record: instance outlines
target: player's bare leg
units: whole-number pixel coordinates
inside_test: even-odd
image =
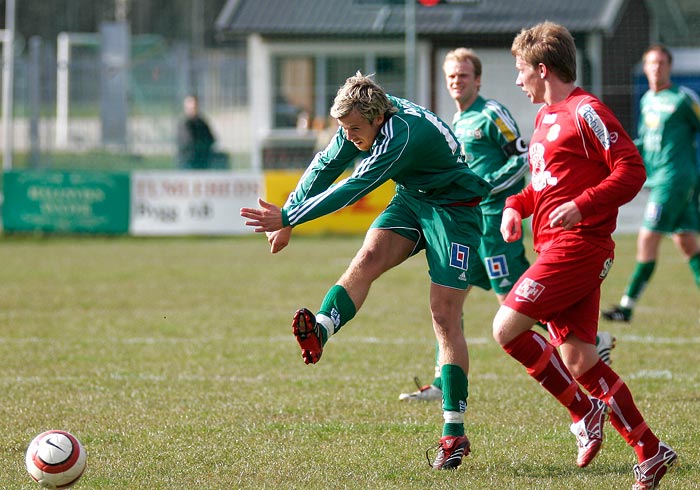
[[[467,407],[469,359],[467,346],[462,328],[462,309],[468,291],[441,286],[432,282],[430,292],[430,302],[433,325],[440,352],[439,361],[441,368],[444,425],[442,436],[438,445],[438,452],[432,464],[433,469],[455,469],[461,464],[462,458],[470,453],[470,443],[464,431],[464,413]]]
[[[468,291],[440,286],[432,283],[430,289],[430,302],[433,325],[440,350],[440,357],[439,361],[440,365],[453,364],[461,367],[466,375],[469,371],[469,361],[468,350],[462,327],[462,311]]]
[[[337,283],[346,290],[358,310],[360,309],[366,298],[372,283],[385,272],[400,264],[408,258],[415,247],[415,242],[390,230],[376,229],[370,229],[367,233],[361,247]]]

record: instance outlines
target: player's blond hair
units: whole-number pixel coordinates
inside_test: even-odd
[[[482,75],[482,64],[480,59],[473,49],[462,47],[460,47],[448,52],[444,57],[443,68],[448,61],[454,61],[458,62],[471,61],[474,68],[474,76],[477,78]]]
[[[531,66],[536,67],[542,63],[555,73],[563,82],[568,83],[576,80],[576,49],[573,37],[565,26],[546,21],[530,28],[522,30],[515,38],[511,47],[511,52],[514,56],[518,56]]]
[[[388,98],[383,88],[371,79],[371,75],[366,76],[359,71],[353,76],[348,78],[345,83],[338,91],[333,104],[330,110],[330,114],[333,118],[338,119],[346,116],[355,110],[365,119],[371,122],[377,117],[382,115],[387,116],[398,111]]]

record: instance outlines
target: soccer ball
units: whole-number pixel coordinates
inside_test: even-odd
[[[40,434],[31,441],[26,453],[26,466],[31,477],[43,487],[51,490],[68,488],[78,481],[86,468],[87,460],[87,453],[77,438],[68,432],[60,430],[50,430]]]

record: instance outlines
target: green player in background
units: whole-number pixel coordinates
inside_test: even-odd
[[[485,290],[493,290],[500,305],[516,282],[530,265],[525,253],[523,237],[507,244],[503,239],[500,229],[503,210],[506,198],[521,191],[525,184],[525,177],[530,171],[527,156],[527,144],[522,138],[516,122],[506,107],[494,99],[487,99],[480,95],[482,68],[481,60],[474,50],[461,47],[446,53],[443,65],[447,90],[458,108],[453,118],[453,129],[460,142],[470,168],[493,186],[491,192],[480,204],[483,214],[484,232],[478,252],[480,261],[476,263],[471,272],[471,283]],[[399,399],[406,401],[425,401],[442,399],[439,357],[439,347],[436,342],[435,376],[430,385],[424,385],[416,378],[417,391],[399,394]],[[607,332],[599,332],[596,346],[600,356],[607,364],[611,364],[610,353],[615,344],[615,338]]]
[[[467,345],[461,327],[461,315],[482,234],[482,213],[478,203],[490,193],[491,186],[468,167],[457,138],[446,123],[427,110],[407,100],[389,96],[370,78],[357,72],[338,92],[330,112],[340,128],[326,149],[317,153],[282,209],[259,198],[259,208],[243,208],[240,213],[257,232],[265,232],[274,254],[289,244],[293,227],[331,213],[351,204],[389,180],[396,181],[396,192],[387,207],[373,222],[360,249],[340,279],[328,290],[317,313],[301,307],[294,315],[292,329],[307,364],[318,363],[329,337],[335,334],[354,317],[366,298],[373,280],[424,249],[430,277],[430,306],[433,328],[440,347],[444,423],[436,457],[432,464],[433,469],[455,469],[471,449],[464,427],[464,414],[467,408],[469,360]],[[360,158],[350,177],[334,183],[344,170],[352,166]]]
[[[641,99],[639,131],[636,143],[644,160],[648,176],[646,184],[650,191],[643,222],[638,234],[636,260],[636,265],[620,303],[600,313],[607,320],[629,322],[638,301],[655,269],[661,241],[664,235],[671,235],[676,246],[688,262],[696,284],[700,289],[700,244],[697,236],[700,231],[700,213],[698,209],[698,188],[699,183],[696,138],[700,130],[700,102],[696,93],[685,87],[674,85],[671,80],[672,54],[664,45],[656,44],[649,47],[643,55],[643,68],[650,87]]]

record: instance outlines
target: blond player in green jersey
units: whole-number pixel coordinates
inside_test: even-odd
[[[354,317],[366,298],[373,280],[424,249],[430,276],[430,307],[434,332],[440,346],[440,359],[443,388],[443,428],[436,456],[432,464],[433,469],[455,469],[471,449],[464,429],[464,415],[467,406],[469,359],[467,346],[461,327],[461,315],[482,232],[482,213],[478,203],[489,194],[491,186],[469,169],[456,137],[447,124],[429,111],[405,99],[389,96],[370,78],[358,72],[339,89],[330,113],[339,123],[339,129],[327,148],[316,155],[282,209],[260,199],[258,208],[242,208],[241,214],[256,231],[266,232],[273,254],[287,247],[294,226],[331,213],[351,204],[389,180],[396,182],[396,192],[388,206],[372,224],[361,247],[345,272],[326,294],[317,313],[301,307],[294,315],[292,329],[307,364],[319,362],[326,341]],[[335,183],[336,179],[359,158],[352,175]]]

